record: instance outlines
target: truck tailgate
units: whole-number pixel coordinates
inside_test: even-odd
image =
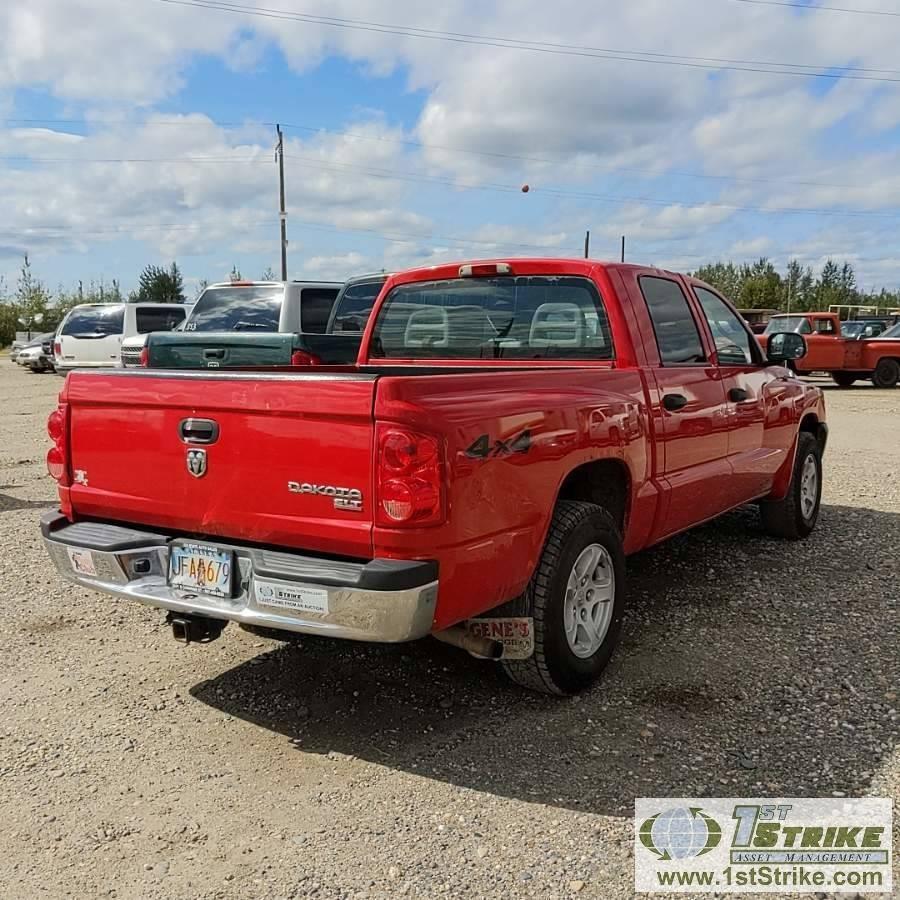
[[[373,398],[377,376],[354,373],[169,372],[121,370],[114,372],[77,372],[70,375],[64,392],[71,414],[72,505],[76,515],[148,525],[198,535],[210,535],[365,558],[372,553],[372,486]]]

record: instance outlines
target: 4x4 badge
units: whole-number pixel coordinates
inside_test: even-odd
[[[203,449],[188,449],[186,458],[187,469],[192,476],[199,478],[206,474],[207,468],[207,452]]]

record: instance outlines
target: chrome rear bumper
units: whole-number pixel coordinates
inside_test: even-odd
[[[46,549],[61,575],[74,583],[108,594],[168,610],[276,629],[355,640],[379,642],[403,642],[430,634],[437,600],[437,565],[430,562],[378,559],[365,563],[342,562],[299,554],[234,545],[215,539],[190,541],[233,552],[237,569],[234,596],[226,599],[182,590],[168,585],[169,548],[175,536],[107,523],[81,522],[73,524],[56,512],[44,515],[41,526]]]

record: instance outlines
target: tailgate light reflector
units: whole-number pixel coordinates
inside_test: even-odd
[[[317,366],[322,364],[320,358],[312,354],[302,350],[295,350],[291,356],[291,366]]]
[[[48,452],[46,458],[47,470],[51,477],[64,486],[69,485],[68,470],[68,404],[60,404],[57,409],[50,413],[47,423],[47,432],[54,445]]]
[[[145,345],[141,350],[140,354],[139,363],[140,367],[149,367],[149,348]]]
[[[512,275],[513,271],[510,263],[489,263],[485,264],[466,264],[459,267],[459,278],[468,277],[482,277],[496,275]]]

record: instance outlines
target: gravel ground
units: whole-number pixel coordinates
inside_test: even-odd
[[[900,626],[897,606],[900,535],[900,391],[828,390],[832,439],[826,459],[826,487],[820,528],[805,544],[784,544],[762,536],[753,510],[741,511],[629,560],[629,613],[620,648],[600,686],[585,696],[561,702],[515,690],[492,666],[431,640],[392,648],[304,639],[298,647],[230,628],[213,645],[184,647],[172,641],[159,612],[73,588],[57,578],[42,550],[37,521],[56,493],[44,470],[44,422],[62,382],[51,375],[33,376],[3,359],[0,371],[0,581],[6,601],[0,661],[0,883],[4,897],[150,898],[611,897],[632,897],[632,813],[635,796],[853,795],[900,796]]]

